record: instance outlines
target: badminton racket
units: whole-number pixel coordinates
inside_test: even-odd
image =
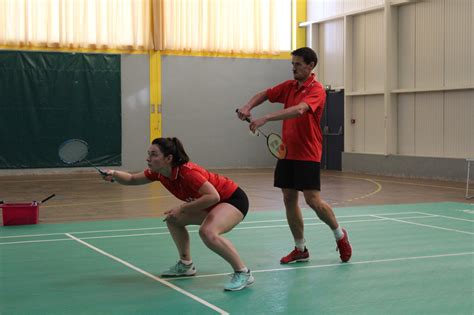
[[[108,176],[109,174],[96,166],[88,160],[86,158],[88,154],[89,150],[89,146],[85,141],[78,139],[71,139],[67,140],[60,145],[58,150],[58,154],[61,160],[66,164],[71,165],[84,161],[94,168],[103,176]]]
[[[278,159],[285,159],[287,155],[287,148],[285,144],[279,135],[275,133],[265,134],[261,129],[257,128],[258,133],[257,135],[261,134],[266,138],[267,142],[267,146],[271,154]],[[247,122],[251,123],[251,121],[247,116],[245,119]],[[236,109],[236,112],[238,112],[238,109]]]

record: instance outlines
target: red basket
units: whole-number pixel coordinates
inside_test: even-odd
[[[39,209],[39,204],[35,202],[36,203],[12,203],[0,204],[0,208],[2,208],[3,216],[3,225],[21,225],[36,224],[38,223]]]

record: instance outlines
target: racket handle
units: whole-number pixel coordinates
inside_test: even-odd
[[[40,203],[43,203],[56,196],[54,195],[56,194],[53,194],[49,196],[41,201]]]
[[[250,123],[251,122],[249,118],[247,117],[246,116],[244,120]],[[240,111],[237,109],[234,111],[237,113]]]

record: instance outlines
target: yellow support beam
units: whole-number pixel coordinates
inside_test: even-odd
[[[149,51],[149,63],[150,85],[150,142],[154,139],[162,136],[162,125],[161,102],[161,53],[157,51]]]
[[[293,0],[292,3],[292,50],[306,46],[306,28],[299,27],[299,24],[307,20],[307,0]]]

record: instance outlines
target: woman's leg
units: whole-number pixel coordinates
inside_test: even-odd
[[[189,234],[187,230],[185,225],[200,225],[204,220],[208,214],[205,210],[201,211],[195,211],[190,213],[182,214],[176,219],[171,220],[167,220],[167,225],[174,242],[176,246],[181,260],[191,261]]]
[[[206,246],[226,260],[232,267],[236,271],[240,271],[244,269],[245,265],[241,259],[237,251],[231,242],[220,235],[232,230],[238,223],[240,223],[244,216],[239,210],[232,205],[227,203],[219,203],[210,211],[202,223],[199,232],[201,238],[206,245]]]

